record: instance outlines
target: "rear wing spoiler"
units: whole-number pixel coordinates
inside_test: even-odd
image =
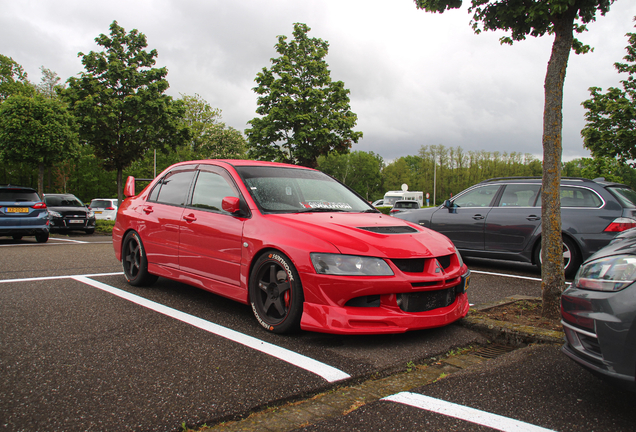
[[[124,196],[127,198],[132,197],[136,195],[135,188],[136,182],[150,182],[154,180],[155,179],[136,178],[132,176],[128,176],[125,186],[124,191]]]

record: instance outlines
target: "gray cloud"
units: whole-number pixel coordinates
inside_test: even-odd
[[[543,83],[552,41],[550,36],[501,47],[497,39],[504,33],[472,33],[466,8],[435,15],[416,10],[412,1],[348,0],[232,0],[187,0],[86,2],[78,0],[0,1],[0,53],[10,56],[24,67],[33,82],[39,82],[39,67],[43,65],[66,79],[84,70],[76,53],[97,49],[93,40],[115,20],[128,31],[135,28],[147,36],[149,48],[159,51],[158,65],[168,67],[171,95],[198,93],[213,106],[222,109],[225,123],[242,131],[255,115],[256,97],[252,90],[256,74],[277,55],[274,48],[279,34],[291,35],[294,22],[304,22],[312,28],[310,35],[330,42],[328,60],[333,80],[342,80],[350,91],[352,109],[359,117],[357,129],[365,134],[353,150],[374,151],[388,160],[417,153],[422,145],[441,144],[471,150],[531,153],[541,157],[541,137],[543,106]],[[581,38],[595,47],[595,52],[582,56],[571,56],[565,84],[563,150],[565,160],[588,155],[579,133],[584,125],[582,101],[590,97],[587,88],[617,86],[620,78],[612,66],[625,55],[626,33],[634,31],[632,19],[636,14],[636,3],[616,2],[606,17],[600,17]]]

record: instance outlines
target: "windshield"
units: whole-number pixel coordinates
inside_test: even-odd
[[[626,187],[610,187],[606,188],[611,191],[616,198],[620,201],[623,206],[630,208],[636,208],[636,192],[630,188]]]
[[[80,200],[73,196],[45,196],[45,204],[49,207],[83,207],[84,205]]]
[[[357,212],[370,211],[376,211],[372,206],[342,184],[321,172],[312,170],[275,167],[264,167],[251,166],[247,167],[236,167],[237,170],[258,206],[265,212],[286,213],[329,211]]]

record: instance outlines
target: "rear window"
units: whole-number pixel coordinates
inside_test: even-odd
[[[608,187],[607,189],[615,196],[624,207],[632,208],[636,208],[636,191],[633,190],[627,187]]]
[[[103,208],[114,207],[114,203],[108,200],[92,200],[90,206],[93,208]]]
[[[35,191],[20,189],[0,189],[0,201],[23,202],[39,202],[40,200],[39,196]]]

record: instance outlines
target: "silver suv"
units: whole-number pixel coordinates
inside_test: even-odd
[[[488,179],[463,191],[450,200],[446,200],[442,206],[397,213],[394,216],[435,230],[449,237],[463,256],[468,256],[518,261],[533,263],[540,267],[541,237],[541,178],[527,178],[515,177]],[[626,185],[604,181],[604,179],[563,178],[561,184],[561,209],[565,275],[572,277],[583,261],[610,242],[617,233],[636,226],[636,192]]]

